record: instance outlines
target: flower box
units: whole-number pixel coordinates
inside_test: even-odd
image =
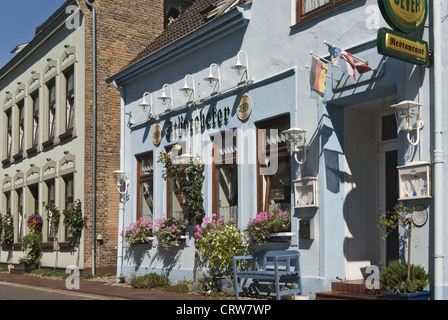
[[[183,235],[179,237],[179,243],[182,244],[186,244],[186,241],[189,237],[187,235]]]
[[[123,239],[125,247],[136,244],[151,244],[154,238],[153,235],[153,225],[151,220],[143,219],[145,218],[140,218],[137,222],[131,223],[128,227],[124,228],[120,234]]]
[[[130,244],[131,246],[138,245],[145,245],[152,244],[152,243],[155,238],[153,237],[147,237],[146,239],[141,241],[142,242],[135,242]]]
[[[294,232],[280,232],[278,233],[273,233],[269,234],[269,241],[267,242],[289,242],[291,241],[291,237],[296,236],[296,233]]]

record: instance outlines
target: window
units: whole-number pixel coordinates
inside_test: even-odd
[[[54,142],[55,129],[56,121],[56,90],[55,81],[53,80],[47,84],[48,100],[48,115],[47,140],[45,144],[44,142],[44,146],[51,144]]]
[[[36,184],[29,187],[31,195],[32,200],[31,205],[30,216],[35,215],[39,215],[39,186],[40,185]]]
[[[32,107],[32,117],[31,144],[32,142],[31,148],[26,151],[30,152],[38,150],[37,149],[38,142],[39,136],[39,94],[37,91],[31,95]]]
[[[184,194],[176,194],[175,189],[174,183],[183,183],[186,181],[176,181],[169,177],[167,179],[167,218],[169,217],[174,218],[178,220],[184,220],[185,218],[186,202],[186,198]],[[171,152],[171,156],[172,158],[177,156],[182,155],[182,147],[176,144],[176,148],[172,147],[167,147],[166,150],[167,152]],[[183,178],[186,179],[186,177]]]
[[[274,208],[278,208],[285,210],[289,209],[291,205],[291,176],[290,153],[288,149],[287,141],[282,132],[290,128],[290,123],[289,114],[258,124],[257,136],[258,160],[258,212],[267,211]],[[277,161],[277,166],[273,165],[273,161]],[[272,170],[268,170],[267,163]]]
[[[153,156],[152,152],[147,154],[139,156],[137,164],[138,179],[137,208],[137,219],[143,218],[149,220],[153,220]]]
[[[17,208],[16,206],[18,217],[17,221],[18,223],[18,242],[21,242],[21,240],[23,236],[24,227],[27,223],[24,221],[23,202],[23,191],[22,189],[18,189],[16,190],[17,200]]]
[[[397,139],[397,131],[398,131],[397,127],[397,123],[395,118],[395,114],[384,116],[383,116],[381,120],[382,122],[382,127],[381,125],[382,130],[381,135],[381,140],[384,141],[395,139]]]
[[[11,109],[9,109],[5,112],[6,124],[7,129],[6,140],[6,161],[9,162],[11,157],[12,147],[12,118]]]
[[[4,195],[5,202],[6,214],[3,218],[4,218],[3,222],[7,224],[9,227],[13,226],[13,217],[11,209],[11,192],[5,192]]]
[[[49,205],[54,205],[55,203],[55,184],[54,180],[50,180],[46,182],[47,194],[46,204]],[[47,241],[51,243],[54,239],[54,228],[53,224],[50,223],[50,219],[48,220],[47,229]],[[48,211],[48,214],[49,218],[51,218],[51,211]]]
[[[61,138],[71,135],[73,130],[74,123],[73,123],[75,103],[74,85],[74,70],[72,67],[69,71],[64,74],[65,78],[65,97],[66,101],[65,118],[65,132]]]
[[[64,186],[64,208],[66,209],[70,207],[74,202],[74,183],[73,174],[69,174],[63,178]],[[69,235],[68,233],[67,226],[65,230],[66,239],[69,239]]]
[[[297,17],[296,22],[298,23],[302,22],[319,15],[330,10],[334,8],[352,0],[296,0],[296,13]]]
[[[213,136],[213,212],[216,213],[219,218],[224,218],[227,222],[231,219],[238,220],[238,172],[236,159],[236,130],[228,130],[220,134]]]
[[[23,156],[23,151],[24,135],[25,127],[24,129],[25,124],[25,120],[24,103],[22,99],[17,105],[18,109],[19,121],[18,132],[17,149],[17,153],[14,158],[19,158]]]

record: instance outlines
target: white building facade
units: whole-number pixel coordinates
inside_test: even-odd
[[[1,169],[1,212],[3,218],[9,217],[14,227],[14,242],[7,245],[3,234],[0,255],[0,263],[18,265],[20,260],[26,255],[21,249],[22,238],[30,232],[26,221],[31,217],[37,215],[43,218],[42,237],[42,251],[41,266],[66,267],[72,265],[84,266],[83,256],[84,248],[74,246],[70,235],[61,221],[57,234],[49,220],[45,204],[53,204],[62,211],[77,199],[84,203],[84,181],[85,129],[84,125],[85,103],[85,38],[84,17],[74,1],[68,1],[42,25],[37,28],[35,37],[0,70],[0,99],[2,108],[0,116],[2,127],[0,134],[2,164]],[[58,246],[54,247],[55,237],[58,241]]]

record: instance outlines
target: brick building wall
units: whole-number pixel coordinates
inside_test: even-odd
[[[97,157],[96,184],[97,188],[96,197],[96,234],[102,234],[103,242],[100,249],[100,259],[98,264],[98,251],[95,260],[97,273],[116,272],[118,236],[119,193],[117,191],[115,181],[112,176],[112,172],[120,168],[120,94],[111,84],[107,84],[105,80],[122,69],[156,37],[163,31],[164,11],[163,0],[96,0],[94,4],[97,15]],[[93,86],[92,73],[92,14],[83,0],[77,0],[78,4],[85,15],[86,35],[86,116],[85,120],[86,132],[86,146],[85,166],[86,174],[84,211],[88,219],[84,240],[84,254],[85,272],[90,272],[92,265],[92,135],[92,109]]]

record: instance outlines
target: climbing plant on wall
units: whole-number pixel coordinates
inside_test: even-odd
[[[185,218],[189,224],[193,226],[201,222],[205,214],[203,206],[203,198],[202,187],[204,179],[204,162],[194,159],[191,161],[187,161],[183,160],[178,157],[172,157],[171,151],[167,153],[162,152],[157,161],[164,164],[164,170],[162,176],[165,180],[171,178],[175,195],[183,195],[186,199],[185,203],[186,209]]]

